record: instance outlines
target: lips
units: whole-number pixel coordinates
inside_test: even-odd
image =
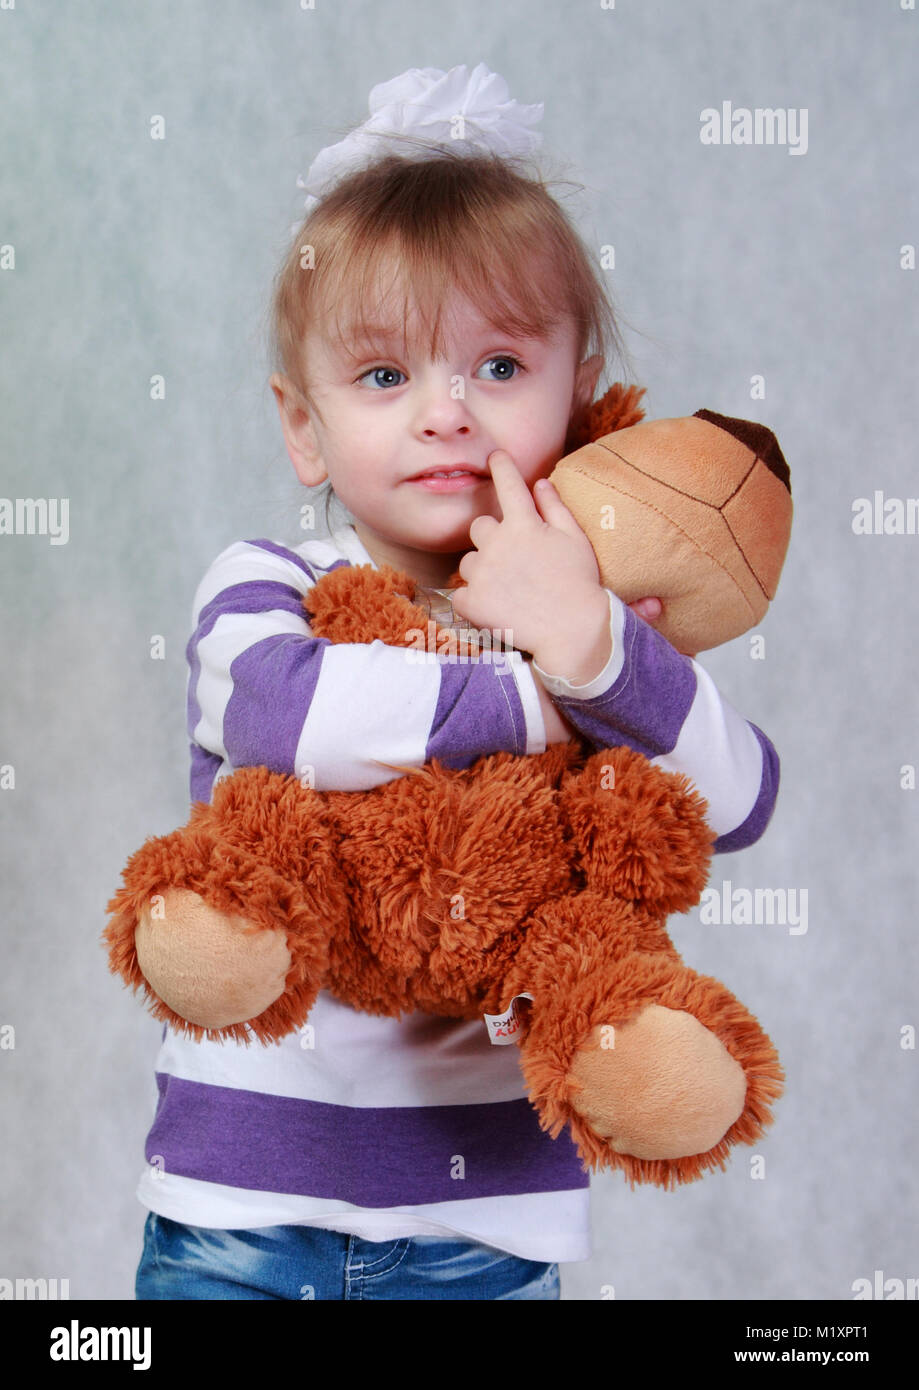
[[[439,466],[435,468],[421,471],[411,476],[408,480],[413,481],[426,477],[443,477],[452,474],[471,474],[478,477],[489,477],[487,471],[462,463],[448,466]]]

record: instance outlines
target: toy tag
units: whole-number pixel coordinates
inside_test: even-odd
[[[521,1019],[518,1013],[517,999],[528,999],[532,1000],[533,996],[529,992],[524,992],[515,996],[507,1010],[503,1013],[495,1015],[485,1014],[484,1019],[489,1035],[490,1042],[494,1045],[507,1045],[515,1042],[521,1027]]]

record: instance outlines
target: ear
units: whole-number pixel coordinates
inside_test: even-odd
[[[573,411],[587,408],[593,400],[599,378],[603,365],[603,356],[595,355],[580,363],[576,370],[572,405]]]
[[[270,384],[276,398],[286,448],[298,478],[306,486],[316,486],[328,476],[322,460],[321,453],[307,402],[300,391],[290,379],[276,372],[270,378]]]

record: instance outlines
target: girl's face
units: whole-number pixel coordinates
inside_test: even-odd
[[[469,526],[478,515],[502,516],[489,474],[488,457],[497,448],[508,452],[531,489],[537,479],[548,475],[562,454],[572,408],[591,399],[603,361],[598,357],[576,364],[576,330],[571,321],[559,326],[549,340],[527,339],[493,328],[467,300],[455,296],[445,307],[445,358],[432,360],[425,349],[413,345],[409,323],[407,356],[403,353],[401,328],[374,345],[348,344],[354,356],[317,332],[308,336],[305,355],[318,416],[293,405],[280,377],[272,378],[288,449],[300,480],[311,487],[329,478],[337,496],[353,515],[356,530],[372,559],[406,571],[424,585],[443,586],[469,547]],[[417,475],[434,468],[475,470],[452,484],[421,482]]]

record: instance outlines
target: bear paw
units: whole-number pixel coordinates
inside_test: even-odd
[[[746,1073],[720,1040],[691,1014],[651,1003],[633,1019],[616,1027],[605,1025],[594,1027],[587,1042],[576,1051],[569,1074],[578,1088],[570,1103],[614,1152],[640,1159],[676,1159],[705,1153],[716,1147],[744,1111],[747,1086]]]
[[[195,892],[171,887],[161,893],[162,907],[154,919],[148,907],[139,915],[134,939],[138,965],[152,991],[180,1018],[207,1030],[221,1029],[256,1018],[282,995],[292,962],[285,931],[256,929],[244,918],[213,909]]]

